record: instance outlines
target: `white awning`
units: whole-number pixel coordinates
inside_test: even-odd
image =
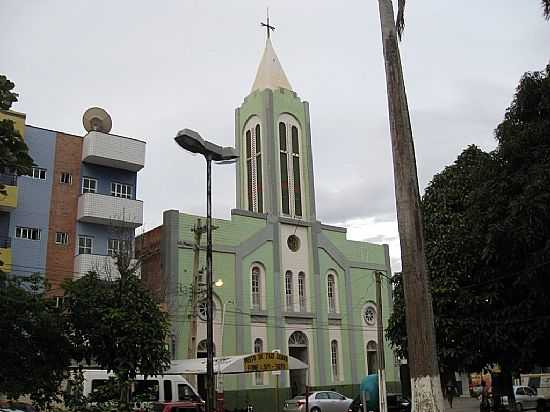
[[[214,358],[214,372],[224,374],[232,374],[281,370],[286,370],[307,369],[308,365],[301,361],[293,357],[276,353],[276,358],[272,359],[273,354],[269,352],[267,353],[256,353],[241,355],[229,356]],[[164,373],[165,375],[186,374],[206,374],[207,366],[207,358],[199,358],[195,359],[173,360],[169,369]]]

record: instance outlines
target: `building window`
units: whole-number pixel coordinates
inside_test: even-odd
[[[93,238],[88,236],[79,236],[79,254],[92,254],[93,246]]]
[[[281,187],[282,213],[296,217],[302,217],[303,213],[302,208],[301,174],[300,159],[299,129],[295,120],[286,114],[279,122],[280,169]],[[290,130],[290,142],[288,134]]]
[[[292,278],[293,276],[291,271],[287,271],[285,275],[285,289],[286,303],[287,311],[292,312],[293,310],[293,291]]]
[[[107,254],[112,257],[117,256],[121,254],[129,252],[130,246],[130,241],[128,240],[113,239],[109,239],[108,243],[108,247]]]
[[[31,173],[28,176],[34,179],[45,180],[46,180],[47,170],[47,169],[36,167],[32,167]]]
[[[97,193],[97,188],[98,184],[97,179],[86,177],[84,177],[82,183],[82,193]]]
[[[367,362],[368,374],[372,374],[376,372],[378,368],[377,355],[377,345],[375,341],[369,341],[367,345]]]
[[[304,272],[300,272],[298,276],[298,286],[299,304],[299,308],[300,312],[305,312],[307,311],[306,306],[306,289],[305,278],[305,274]]]
[[[252,308],[256,310],[261,310],[261,272],[259,267],[255,266],[252,268],[251,277],[252,303]]]
[[[367,325],[372,326],[376,325],[376,317],[377,313],[376,312],[376,308],[373,304],[369,303],[364,307],[363,312],[363,319]]]
[[[56,232],[56,234],[55,243],[59,245],[67,245],[69,242],[69,237],[68,233],[64,232]]]
[[[292,168],[293,172],[294,204],[294,212],[296,216],[302,216],[301,190],[300,167],[300,155],[299,151],[298,128],[294,124],[291,128],[292,142]]]
[[[280,167],[281,185],[282,207],[282,214],[290,214],[289,192],[288,169],[288,156],[287,149],[286,128],[286,124],[280,121],[279,126],[279,132],[280,154]]]
[[[263,352],[263,343],[262,339],[258,338],[254,340],[254,353],[259,353]],[[261,372],[256,372],[255,375],[255,384],[258,385],[262,385],[264,384],[263,379],[263,373]]]
[[[65,184],[72,184],[72,174],[71,174],[68,172],[62,172],[60,178],[60,183]]]
[[[198,315],[199,319],[206,322],[208,318],[208,305],[206,300],[202,300],[204,301],[199,302],[197,308]],[[216,307],[215,302],[213,302],[212,314],[212,318],[215,319]]]
[[[40,240],[41,236],[41,229],[35,228],[21,227],[17,226],[19,227],[16,227],[16,238],[26,239],[31,240]]]
[[[291,235],[287,238],[287,245],[290,250],[294,252],[296,252],[299,250],[300,246],[300,240],[295,234]]]
[[[248,210],[256,212],[263,213],[263,185],[262,166],[261,143],[261,128],[257,118],[252,118],[245,127],[246,166],[247,176],[247,186]]]
[[[339,380],[338,359],[338,343],[336,340],[332,340],[331,343],[331,361],[332,371],[333,381],[337,381]]]
[[[327,289],[328,305],[329,313],[337,313],[336,288],[336,284],[335,277],[332,273],[327,276]]]
[[[111,195],[116,197],[120,197],[130,199],[132,198],[132,194],[133,190],[131,185],[113,182],[111,184]]]

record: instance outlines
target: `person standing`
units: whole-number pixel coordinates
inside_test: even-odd
[[[453,409],[453,402],[454,398],[456,395],[456,388],[453,382],[454,381],[449,381],[449,383],[447,387],[447,398],[451,409],[452,407]]]
[[[486,412],[490,411],[489,394],[488,389],[486,383],[482,377],[481,382],[481,395],[480,412]]]

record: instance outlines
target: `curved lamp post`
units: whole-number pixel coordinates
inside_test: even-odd
[[[183,129],[178,132],[175,138],[176,143],[184,149],[190,152],[195,153],[202,154],[205,158],[207,166],[207,277],[206,281],[207,287],[207,412],[213,412],[215,403],[214,369],[213,360],[213,300],[212,287],[213,283],[212,274],[212,238],[211,203],[211,165],[212,161],[225,163],[234,162],[239,156],[234,148],[230,147],[223,147],[210,142],[203,139],[198,132],[188,129]]]

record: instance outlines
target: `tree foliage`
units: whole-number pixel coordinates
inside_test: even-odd
[[[168,323],[166,314],[162,312],[150,293],[142,284],[139,278],[133,274],[135,268],[130,266],[130,259],[118,255],[118,266],[121,276],[115,279],[104,279],[92,272],[75,281],[70,281],[65,284],[65,304],[70,327],[69,335],[75,351],[73,355],[76,361],[96,365],[113,372],[121,389],[119,410],[128,410],[128,384],[138,374],[149,376],[162,373],[169,364],[170,355],[166,345],[166,338],[168,331]]]
[[[424,211],[427,259],[430,272],[439,359],[442,368],[450,371],[476,369],[496,362],[509,371],[532,367],[534,363],[549,364],[550,356],[545,348],[550,334],[550,314],[547,303],[550,299],[550,176],[550,64],[545,71],[525,74],[521,80],[512,103],[495,133],[498,144],[495,151],[487,154],[473,145],[465,149],[455,162],[433,178],[422,199]],[[406,355],[406,334],[404,306],[396,304],[386,335],[401,354]],[[402,302],[402,288],[398,276],[395,282],[395,302]]]
[[[13,121],[9,120],[0,120],[0,172],[14,173],[18,175],[29,174],[33,165],[33,160],[28,153],[28,147],[21,137],[20,133],[15,129]],[[15,85],[4,75],[0,75],[0,110],[9,110],[14,102],[16,102],[18,95],[12,91]],[[0,181],[0,190],[2,190],[2,186]]]
[[[40,275],[34,275],[26,279],[22,279],[0,272],[0,336],[2,336],[0,347],[0,392],[15,400],[22,395],[29,395],[34,402],[43,407],[60,397],[60,385],[65,376],[65,372],[70,363],[70,345],[64,334],[64,321],[59,310],[51,300],[45,299],[44,286]]]
[[[17,102],[18,94],[13,91],[15,84],[8,79],[5,75],[0,75],[0,109],[5,110],[9,110],[14,102]]]
[[[478,347],[484,333],[478,319],[483,317],[484,303],[489,293],[487,289],[472,291],[472,287],[484,281],[485,274],[477,269],[481,266],[479,255],[480,246],[483,242],[483,228],[475,225],[484,225],[484,220],[474,220],[472,214],[476,213],[478,201],[476,191],[491,172],[493,161],[492,157],[475,146],[469,146],[458,158],[455,163],[436,176],[427,188],[423,198],[424,221],[427,261],[430,273],[439,364],[443,372],[480,365],[479,353],[471,350],[471,346]],[[407,346],[403,292],[400,275],[394,278],[395,313],[391,316],[387,335],[401,356],[406,356]]]

